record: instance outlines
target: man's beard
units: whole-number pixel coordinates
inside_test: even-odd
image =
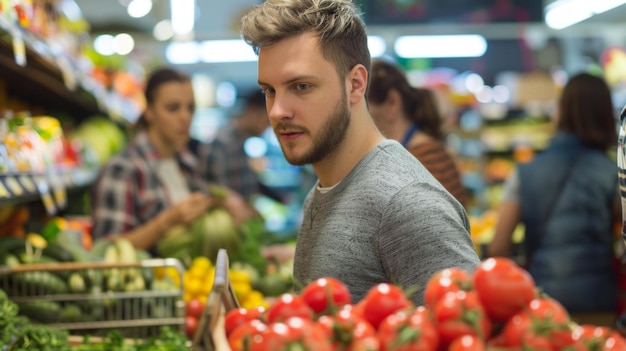
[[[322,126],[318,133],[313,139],[312,146],[301,155],[291,155],[285,151],[285,146],[281,143],[281,147],[288,162],[293,165],[298,165],[313,164],[322,160],[335,151],[343,141],[347,133],[350,122],[350,113],[347,101],[346,93],[344,92],[341,99],[336,105],[330,116]]]

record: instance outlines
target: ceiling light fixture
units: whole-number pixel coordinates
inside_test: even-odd
[[[441,58],[464,57],[479,57],[485,54],[487,47],[487,43],[484,37],[480,35],[445,35],[419,36],[401,36],[396,39],[394,46],[394,50],[399,57],[406,58]]]
[[[375,36],[371,35],[373,36],[368,36],[368,47],[370,52],[370,56],[374,58],[383,56],[386,52],[386,48],[387,49],[385,40],[381,37],[379,36]]]
[[[200,62],[200,49],[198,43],[194,41],[187,42],[172,42],[167,45],[165,52],[166,57],[168,61],[172,64],[195,64]]]
[[[170,0],[171,17],[171,21],[173,32],[178,35],[182,35],[189,34],[193,31],[195,19],[195,9],[196,5],[195,0]]]
[[[127,55],[133,51],[135,43],[133,38],[130,34],[124,33],[120,33],[114,37],[113,45],[115,52],[119,55]]]
[[[171,23],[169,19],[165,19],[157,23],[153,29],[153,35],[156,40],[161,41],[166,41],[172,38],[174,33],[173,32]]]
[[[153,4],[152,0],[133,0],[128,4],[127,11],[130,17],[135,18],[141,18],[147,15],[152,9]]]
[[[233,40],[208,40],[201,43],[202,61],[207,63],[228,62],[250,62],[257,61],[257,56],[251,46],[242,40],[238,39]]]
[[[626,3],[626,0],[596,0],[592,1],[586,0],[556,0],[545,7],[545,23],[551,28],[560,30],[585,20],[591,17],[613,9]]]
[[[115,43],[114,45],[115,40],[113,35],[107,34],[103,34],[97,36],[94,40],[94,47],[95,51],[104,56],[110,56],[115,54]]]

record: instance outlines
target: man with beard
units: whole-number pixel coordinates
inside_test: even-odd
[[[449,267],[459,267],[471,273],[479,263],[468,229],[468,219],[463,207],[399,142],[384,139],[368,112],[366,97],[370,59],[365,28],[355,4],[348,0],[266,0],[263,4],[255,6],[242,19],[242,36],[258,53],[258,84],[265,93],[269,119],[287,160],[294,165],[312,164],[319,181],[308,194],[303,207],[303,218],[297,240],[294,263],[294,277],[302,286],[319,277],[335,277],[344,282],[351,291],[353,302],[361,300],[369,289],[378,283],[387,282],[406,288],[418,288],[412,297],[415,304],[423,304],[423,290],[428,279],[436,272]]]

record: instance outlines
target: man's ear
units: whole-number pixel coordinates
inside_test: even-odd
[[[349,101],[350,105],[354,105],[364,100],[367,88],[368,78],[368,73],[366,68],[360,64],[356,64],[349,73],[347,79],[348,83],[346,88],[348,93]]]

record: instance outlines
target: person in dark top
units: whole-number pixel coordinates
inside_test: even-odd
[[[503,201],[500,205],[494,238],[487,248],[487,254],[491,256],[507,256],[511,254],[512,233],[519,222],[526,226],[523,246],[529,271],[541,289],[564,305],[570,313],[600,312],[615,313],[617,300],[617,278],[613,263],[614,225],[620,213],[617,164],[607,155],[607,150],[615,148],[617,143],[616,120],[610,90],[603,78],[587,73],[580,73],[569,80],[560,96],[556,124],[557,130],[548,147],[528,163],[520,164],[507,180]]]

